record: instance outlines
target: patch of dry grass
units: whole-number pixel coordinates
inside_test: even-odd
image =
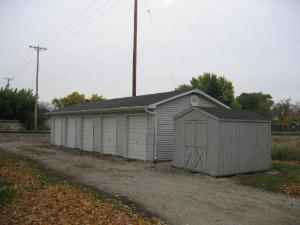
[[[39,179],[38,173],[31,168],[30,168],[26,162],[9,162],[0,168],[0,177],[8,183],[12,185],[9,187],[15,190],[31,189],[38,188],[40,184]]]
[[[102,202],[94,197],[82,192],[71,186],[67,185],[53,185],[36,192],[28,192],[13,200],[0,214],[0,224],[21,224],[25,225],[42,224],[49,224],[62,225],[69,224],[76,225],[74,224],[117,225],[126,224],[139,225],[148,225],[153,224],[148,220],[140,217],[129,211],[123,211],[117,209],[109,203]]]
[[[105,225],[140,225],[161,224],[161,222],[151,220],[141,216],[131,209],[116,201],[112,200],[98,198],[97,195],[85,191],[66,182],[52,182],[51,179],[56,179],[51,177],[46,179],[42,176],[42,171],[32,168],[26,161],[6,161],[7,157],[0,157],[1,161],[0,168],[0,180],[9,184],[7,188],[16,193],[9,202],[2,206],[0,213],[0,225],[13,225],[17,224],[28,225],[65,225],[69,224],[74,225],[78,224]]]

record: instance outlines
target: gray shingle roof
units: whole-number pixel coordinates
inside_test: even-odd
[[[95,102],[83,103],[73,105],[63,108],[60,112],[76,111],[85,110],[109,109],[112,109],[124,107],[146,106],[147,106],[158,102],[175,96],[180,94],[184,92],[185,91],[173,91],[169,92],[159,93],[154,94],[144,95],[132,97],[128,97],[112,99],[99,101]]]
[[[254,112],[247,110],[236,110],[221,108],[214,108],[202,107],[198,107],[202,110],[220,119],[227,119],[240,120],[259,121],[271,121],[271,119]]]

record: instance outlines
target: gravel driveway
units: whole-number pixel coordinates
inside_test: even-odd
[[[253,224],[258,225],[300,225],[300,198],[239,185],[235,178],[214,178],[197,174],[193,174],[183,170],[172,168],[169,163],[154,164],[134,161],[128,161],[119,158],[105,157],[95,154],[83,153],[76,150],[52,148],[48,146],[47,140],[41,138],[17,137],[13,138],[0,134],[0,148],[27,157],[38,162],[45,167],[55,172],[63,175],[78,183],[88,185],[112,195],[124,196],[142,206],[171,224],[208,225],[214,225],[223,224],[234,225],[238,224],[243,225]]]

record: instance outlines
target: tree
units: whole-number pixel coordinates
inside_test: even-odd
[[[0,118],[2,119],[13,120],[20,120],[20,122],[24,123],[27,129],[31,129],[33,125],[35,98],[33,93],[31,89],[22,89],[20,90],[7,87],[3,88],[3,86],[0,90]]]
[[[292,120],[296,120],[295,117],[298,118],[298,116],[296,116],[300,114],[300,106],[298,101],[296,104],[292,104],[292,102],[291,98],[287,98],[289,99],[283,99],[279,102],[275,104],[272,110],[273,111],[273,115],[281,122],[285,123]]]
[[[239,106],[236,101],[234,95],[234,90],[232,82],[228,80],[224,77],[222,76],[218,76],[212,73],[204,73],[204,74],[197,77],[192,78],[192,79],[189,84],[182,84],[177,87],[176,90],[182,90],[186,91],[187,90],[198,89],[215,98],[225,104],[230,106],[234,108],[239,108]]]
[[[97,94],[94,94],[90,97],[92,98],[86,98],[84,94],[81,94],[77,92],[73,92],[65,97],[59,98],[54,98],[52,101],[52,103],[56,109],[60,109],[64,107],[80,103],[91,102],[103,100],[106,99],[102,96],[98,96]]]
[[[271,108],[272,108],[274,101],[273,103],[272,96],[269,94],[265,94],[261,92],[254,92],[252,93],[243,93],[239,96],[237,98],[238,103],[240,104],[242,109],[249,110],[259,113],[267,117],[271,118],[272,116],[272,112]]]
[[[92,96],[88,99],[85,101],[94,102],[104,100],[106,99],[102,96],[100,96],[96,94],[92,94]]]

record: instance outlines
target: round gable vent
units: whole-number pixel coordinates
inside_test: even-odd
[[[190,98],[190,102],[191,106],[199,106],[199,97],[196,95],[192,95]]]

